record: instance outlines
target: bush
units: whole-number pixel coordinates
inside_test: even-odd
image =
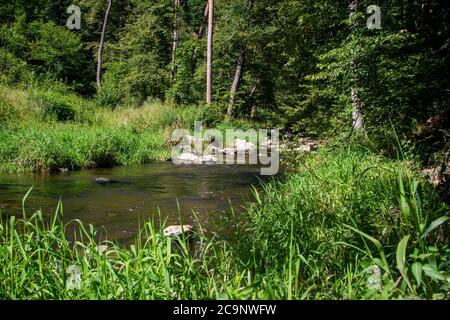
[[[14,109],[8,104],[5,101],[1,100],[0,101],[0,123],[7,122],[8,122],[14,119],[17,115]]]
[[[9,85],[15,85],[29,81],[31,77],[31,72],[28,67],[26,62],[17,58],[12,54],[8,52],[2,48],[0,48],[0,84]]]
[[[211,127],[216,127],[223,122],[224,118],[224,114],[226,114],[226,110],[224,106],[219,104],[212,104],[203,107],[202,118],[202,119],[205,123],[206,126]]]
[[[71,121],[75,120],[76,110],[70,105],[62,99],[58,99],[57,95],[47,94],[42,94],[39,99],[39,102],[43,110],[43,116],[45,120],[67,121]]]

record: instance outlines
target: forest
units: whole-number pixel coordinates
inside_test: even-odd
[[[0,191],[0,277],[0,299],[423,299],[450,300],[450,1],[446,0],[13,0],[0,2]],[[152,219],[140,226],[131,245],[99,238],[93,225],[77,218],[68,223],[65,217],[70,208],[56,198],[53,212],[27,210],[26,199],[33,196],[31,185],[14,193],[19,211],[14,213],[5,197],[12,178],[65,176],[80,171],[168,162],[173,144],[170,139],[173,129],[194,129],[194,121],[201,121],[206,128],[279,129],[283,173],[252,187],[253,194],[237,218],[228,218],[234,232],[226,237],[195,231],[196,250],[192,255],[192,239],[183,234],[175,242],[164,236],[164,225]],[[71,273],[65,270],[74,264],[83,283],[76,289],[66,288]],[[313,142],[317,148],[302,150],[303,141]],[[76,241],[69,236],[75,223],[77,230]]]

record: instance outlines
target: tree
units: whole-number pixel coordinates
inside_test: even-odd
[[[227,113],[227,117],[232,117],[233,109],[235,103],[236,95],[240,80],[244,61],[245,53],[245,48],[241,47],[237,63],[235,74],[232,85],[231,84],[230,94],[230,98]]]
[[[352,110],[353,130],[359,130],[363,129],[363,121],[361,111],[361,101],[358,95],[358,89],[357,84],[355,80],[353,72],[356,66],[355,58],[352,58],[350,66],[352,79],[351,80],[352,83],[351,92]],[[350,19],[352,19],[358,9],[358,0],[350,0],[349,8],[350,12]],[[358,25],[355,18],[351,26],[353,32]]]
[[[102,73],[103,55],[103,51],[107,26],[109,14],[111,9],[112,4],[112,0],[108,0],[108,4],[104,18],[102,30],[101,35],[98,52],[97,74],[97,85],[98,89],[101,89],[101,77]]]
[[[235,74],[230,90],[230,98],[227,111],[227,116],[228,118],[232,117],[234,105],[235,103],[237,91],[240,83],[242,71],[245,55],[245,49],[246,51],[245,45],[241,39],[239,55],[237,62]],[[247,0],[247,28],[250,21],[248,13],[252,10],[253,0]],[[253,117],[255,112],[251,112],[251,117]],[[256,86],[255,89],[256,91]]]
[[[212,60],[213,49],[214,15],[214,0],[208,0],[208,29],[207,52],[207,71],[206,98],[206,102],[208,105],[212,103]]]
[[[177,51],[179,43],[179,16],[180,0],[175,0],[174,8],[175,14],[173,33],[172,57],[171,77],[171,81],[172,83],[176,75],[177,69]]]

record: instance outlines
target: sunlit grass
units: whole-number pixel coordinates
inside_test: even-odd
[[[386,160],[359,147],[353,147],[343,150],[325,150],[316,155],[306,158],[298,173],[287,176],[283,183],[274,182],[264,186],[264,191],[256,195],[256,202],[249,206],[245,223],[239,225],[233,244],[217,238],[209,238],[197,233],[197,246],[188,245],[189,239],[172,240],[163,236],[162,227],[158,228],[151,221],[144,223],[133,245],[125,247],[112,243],[96,243],[94,229],[77,221],[63,223],[61,203],[53,216],[43,216],[40,211],[30,216],[24,208],[23,217],[3,218],[0,231],[0,297],[8,299],[445,299],[450,288],[450,251],[448,247],[448,207],[438,201],[431,189],[403,162]],[[72,265],[80,270],[81,288],[73,289],[66,287]],[[105,252],[99,249],[103,244],[108,246]]]
[[[65,90],[32,88],[24,89],[0,86],[0,171],[19,172],[29,171],[34,172],[56,171],[60,168],[75,169],[144,163],[152,161],[164,161],[170,158],[170,137],[174,128],[193,129],[195,121],[201,120],[206,116],[211,117],[211,112],[203,106],[189,106],[179,107],[158,102],[148,102],[140,107],[121,106],[113,109],[97,106],[94,101],[85,99]]]

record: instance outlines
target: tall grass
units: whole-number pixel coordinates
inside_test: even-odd
[[[450,288],[450,251],[448,247],[448,207],[438,201],[431,189],[404,162],[386,160],[358,146],[342,150],[323,150],[317,155],[306,158],[298,173],[287,176],[283,182],[274,182],[264,186],[264,191],[256,195],[256,202],[248,207],[248,221],[239,227],[233,245],[217,238],[208,239],[202,234],[197,234],[197,244],[193,248],[189,239],[172,240],[164,237],[160,229],[149,221],[142,227],[133,245],[125,247],[109,242],[96,244],[94,230],[78,221],[64,222],[61,203],[53,217],[44,217],[41,211],[29,216],[25,209],[22,219],[12,217],[1,222],[0,231],[0,297],[10,299],[283,299],[446,299]],[[81,284],[79,288],[69,288],[66,281],[74,276],[72,266],[78,267]],[[99,250],[102,245],[108,245],[107,251]],[[72,237],[73,229],[78,230]]]
[[[275,275],[294,268],[300,291],[317,298],[407,298],[418,297],[433,298],[446,297],[450,286],[450,251],[448,245],[448,206],[440,203],[436,194],[405,162],[387,160],[360,147],[350,147],[339,150],[325,150],[318,155],[305,160],[298,173],[288,176],[284,181],[266,185],[256,204],[250,206],[248,212],[250,221],[241,249],[242,255],[246,256],[255,273]],[[376,270],[376,288],[368,283]]]
[[[165,160],[170,157],[170,134],[175,127],[193,130],[195,121],[203,121],[204,126],[214,126],[222,123],[223,117],[220,110],[214,106],[189,106],[179,107],[159,102],[147,102],[142,106],[118,106],[114,109],[98,106],[94,100],[85,99],[72,93],[64,86],[53,85],[45,89],[38,86],[31,86],[25,89],[0,86],[0,171],[12,171],[16,172],[31,171],[54,171],[60,168],[75,169],[103,166],[123,165]],[[233,125],[227,122],[226,126]]]
[[[82,168],[99,167],[137,163],[144,163],[154,160],[164,160],[171,156],[165,143],[166,139],[164,130],[136,133],[127,128],[94,127],[75,124],[30,124],[25,127],[11,128],[0,130],[0,171],[32,171],[36,172],[53,171],[63,168],[74,170]]]
[[[100,166],[127,165],[127,164],[166,160],[170,157],[170,136],[172,129],[177,127],[192,128],[195,120],[201,120],[205,111],[199,107],[178,108],[174,106],[157,103],[148,103],[141,107],[119,107],[113,110],[96,106],[94,102],[79,97],[68,92],[57,90],[27,89],[9,88],[0,86],[0,170],[17,172],[30,171],[54,171],[64,167],[71,170]]]

